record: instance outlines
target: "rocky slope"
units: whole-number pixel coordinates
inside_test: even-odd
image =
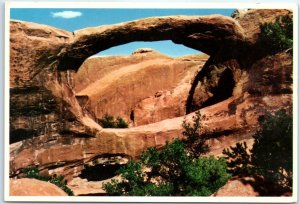
[[[206,116],[202,132],[211,136],[208,142],[211,148],[209,154],[220,155],[223,149],[240,141],[246,141],[251,145],[251,136],[258,127],[257,118],[268,111],[274,111],[281,108],[292,109],[292,84],[292,56],[286,52],[270,53],[262,49],[257,39],[260,31],[259,27],[261,23],[274,21],[278,15],[293,15],[287,10],[250,10],[241,15],[237,15],[236,19],[220,16],[196,17],[179,16],[173,17],[156,17],[113,25],[85,29],[71,33],[47,26],[27,22],[11,21],[10,58],[10,177],[16,177],[24,167],[36,164],[40,170],[65,175],[70,183],[75,187],[74,180],[82,183],[81,177],[86,169],[96,167],[95,170],[103,170],[104,166],[113,166],[118,161],[138,158],[143,151],[151,146],[162,147],[167,141],[181,137],[183,114],[187,113],[186,119],[190,120],[196,110],[200,110],[202,114]],[[206,62],[192,58],[171,58],[155,52],[138,52],[129,57],[121,57],[91,58],[84,62],[86,58],[100,51],[116,45],[138,40],[162,40],[169,39],[209,54],[209,58]],[[134,123],[139,126],[126,129],[103,129],[94,120],[109,110],[127,118],[134,109]],[[123,96],[125,90],[130,97]],[[89,67],[89,63],[97,66]],[[79,71],[73,74],[72,70]]]

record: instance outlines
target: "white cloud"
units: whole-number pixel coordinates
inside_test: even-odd
[[[53,12],[51,13],[53,18],[67,18],[65,19],[75,18],[83,15],[82,14],[81,12],[73,11],[64,11],[60,12]]]

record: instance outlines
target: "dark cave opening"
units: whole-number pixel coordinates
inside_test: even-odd
[[[213,96],[204,102],[201,107],[202,108],[213,105],[226,99],[232,96],[232,93],[235,86],[235,83],[232,71],[228,68],[221,74],[218,84],[219,85],[212,89]]]
[[[108,179],[113,177],[117,175],[117,171],[124,165],[120,164],[97,164],[97,165],[85,167],[85,169],[80,172],[82,173],[78,176],[83,179],[87,179],[89,181],[99,181]]]
[[[19,128],[21,129],[17,129],[10,132],[10,138],[9,136],[10,140],[10,144],[14,143],[27,139],[37,136],[37,132],[35,130],[29,129],[25,129]]]

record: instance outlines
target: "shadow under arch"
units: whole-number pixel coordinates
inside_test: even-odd
[[[203,102],[199,104],[194,103],[194,97],[198,84],[204,81],[205,81],[205,77],[209,76],[211,71],[213,71],[213,68],[218,69],[218,67],[216,66],[212,66],[210,65],[214,65],[214,61],[212,57],[210,57],[207,61],[203,67],[196,75],[192,83],[188,96],[186,103],[186,114],[188,114],[195,111],[200,109],[217,103],[227,99],[228,98],[232,96],[234,87],[235,87],[236,83],[236,82],[233,75],[233,71],[230,66],[227,67],[223,69],[221,67],[221,72],[218,77],[217,81],[217,85],[213,87],[210,87],[207,91],[211,92],[212,96],[208,98]]]

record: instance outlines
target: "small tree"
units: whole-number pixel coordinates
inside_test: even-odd
[[[141,155],[140,161],[132,161],[126,166],[119,170],[122,179],[112,181],[105,184],[104,188],[109,195],[154,196],[181,196],[185,195],[192,196],[209,196],[226,183],[230,176],[227,172],[226,160],[222,159],[217,159],[213,157],[199,157],[202,153],[207,151],[208,147],[202,140],[199,131],[201,126],[200,123],[201,115],[198,111],[193,118],[193,123],[190,124],[185,121],[183,123],[184,130],[183,135],[187,137],[183,141],[176,139],[172,143],[167,143],[165,147],[160,150],[154,148],[150,148]]]
[[[281,110],[273,114],[267,114],[259,118],[260,129],[253,135],[254,141],[252,149],[248,149],[246,143],[237,143],[235,147],[230,147],[230,149],[226,149],[222,152],[226,157],[228,165],[232,174],[240,176],[251,176],[255,175],[262,176],[266,182],[271,183],[278,189],[292,190],[292,168],[293,154],[292,156],[293,147],[292,143],[293,141],[292,126],[293,128],[292,118],[285,110]]]
[[[262,25],[261,26],[261,32],[259,37],[259,41],[267,48],[271,51],[274,52],[283,51],[288,49],[292,52],[293,44],[293,21],[291,17],[289,16],[279,16],[274,23],[266,23]]]
[[[205,118],[201,115],[200,111],[197,111],[193,117],[193,119],[192,117],[193,123],[188,123],[185,119],[183,122],[182,126],[184,130],[182,134],[185,136],[184,143],[185,141],[187,151],[191,154],[192,157],[198,157],[202,154],[207,153],[209,149],[209,147],[206,143],[207,139],[206,135],[202,134],[201,136],[200,132],[201,128],[202,128],[200,120]]]
[[[104,128],[128,128],[128,125],[123,118],[119,117],[118,117],[115,119],[112,115],[106,114],[100,119],[97,119],[97,122]]]
[[[97,119],[97,122],[104,128],[115,128],[115,124],[114,117],[112,115],[106,114],[100,119]]]

